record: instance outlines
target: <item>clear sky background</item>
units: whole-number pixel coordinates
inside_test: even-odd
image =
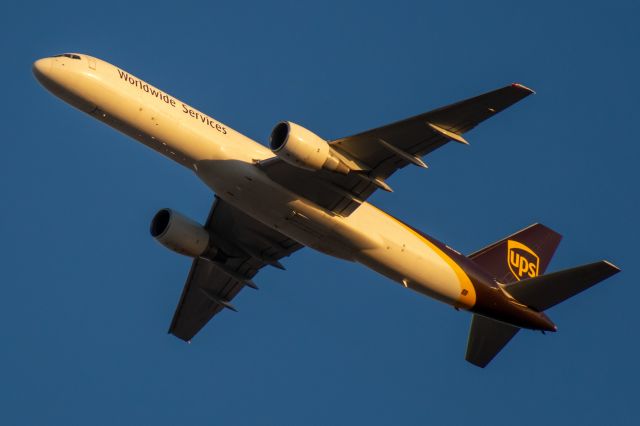
[[[549,424],[637,424],[640,345],[638,341],[638,167],[640,8],[636,1],[524,2],[252,2],[5,2],[0,15],[2,98],[0,246],[0,424],[232,424],[236,425]],[[607,258],[620,266],[624,272],[549,312],[560,332],[546,335],[524,331],[483,371],[463,361],[470,315],[406,290],[359,265],[333,259],[306,249],[285,260],[287,272],[266,268],[256,279],[261,291],[243,291],[234,302],[240,313],[222,312],[188,345],[166,333],[191,262],[163,248],[150,237],[147,226],[157,208],[172,207],[204,222],[214,196],[192,173],[70,107],[45,91],[32,76],[30,63],[41,57],[69,51],[90,54],[112,62],[264,144],[277,120],[292,120],[331,140],[413,115],[517,81],[538,92],[469,133],[470,147],[451,144],[426,157],[429,170],[407,167],[389,181],[397,192],[375,194],[373,203],[466,254],[538,220],[565,235],[550,271]]]

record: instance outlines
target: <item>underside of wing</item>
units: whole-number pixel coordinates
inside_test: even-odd
[[[222,254],[214,259],[196,258],[193,263],[169,329],[170,333],[183,340],[190,341],[214,315],[226,308],[236,310],[230,301],[246,286],[258,289],[252,279],[263,266],[270,265],[281,268],[280,259],[302,248],[300,244],[267,227],[256,221],[223,200],[216,198],[205,227],[211,234],[213,242]]]
[[[396,171],[410,164],[426,167],[421,157],[451,141],[467,144],[463,135],[480,123],[534,92],[519,84],[513,84],[493,91],[403,120],[354,135],[329,142],[332,149],[342,158],[359,165],[359,170],[345,174],[341,174],[325,170],[309,171],[292,166],[277,157],[264,161],[260,166],[272,179],[296,193],[335,213],[345,216],[353,211],[377,189],[392,190],[385,180]]]
[[[195,259],[193,263],[177,308],[168,332],[185,341],[190,341],[201,328],[216,314],[224,309],[223,301],[228,304],[243,287],[242,283],[217,270],[208,260]],[[203,289],[211,291],[218,295],[220,303],[207,296]]]

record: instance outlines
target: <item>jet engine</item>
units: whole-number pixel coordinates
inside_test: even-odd
[[[284,161],[294,166],[311,171],[316,171],[324,169],[344,174],[349,173],[350,167],[343,162],[331,147],[328,142],[310,131],[297,124],[287,121],[281,121],[273,129],[270,136],[270,146],[273,152]]]
[[[152,219],[150,227],[150,232],[154,239],[164,246],[173,251],[191,257],[197,257],[205,255],[208,257],[215,254],[215,248],[209,247],[210,235],[208,231],[198,223],[175,211],[166,208],[158,211]],[[210,253],[213,249],[214,253]]]

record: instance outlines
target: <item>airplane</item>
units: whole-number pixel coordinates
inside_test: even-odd
[[[215,314],[227,309],[235,311],[232,300],[243,287],[258,288],[252,278],[266,265],[284,270],[281,260],[306,246],[334,257],[360,263],[404,287],[472,314],[465,359],[483,369],[521,329],[554,332],[558,329],[544,311],[621,271],[607,260],[545,274],[562,236],[542,224],[534,224],[466,256],[370,204],[367,200],[376,190],[393,191],[387,180],[396,171],[408,165],[426,168],[423,156],[451,142],[467,144],[466,133],[485,120],[532,94],[533,90],[516,83],[453,104],[354,135],[328,141],[296,123],[281,120],[271,131],[268,148],[115,65],[85,54],[67,53],[37,60],[33,65],[34,76],[47,90],[69,104],[193,171],[217,195],[204,226],[172,209],[160,209],[151,220],[150,234],[169,250],[194,258],[168,332],[189,343]]]

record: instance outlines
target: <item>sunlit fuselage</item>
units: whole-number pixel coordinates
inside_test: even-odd
[[[494,280],[462,255],[411,228],[366,202],[347,217],[339,216],[304,199],[269,179],[255,164],[273,156],[272,151],[177,99],[117,67],[93,57],[74,54],[42,59],[34,63],[34,72],[39,81],[50,91],[70,104],[190,169],[220,197],[267,226],[304,245],[333,256],[361,263],[406,287],[456,307],[470,310],[527,328],[554,330],[553,326],[545,316],[513,302]]]

